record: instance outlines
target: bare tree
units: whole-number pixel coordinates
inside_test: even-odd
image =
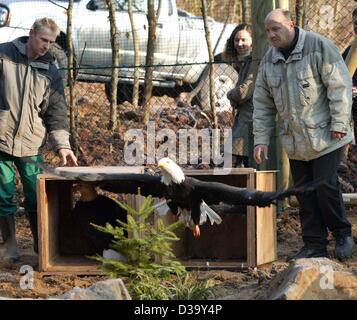
[[[118,70],[119,63],[119,34],[116,26],[115,7],[115,0],[106,0],[108,7],[109,11],[110,29],[111,38],[112,54],[112,64],[111,87],[110,112],[109,126],[109,130],[113,130],[118,127],[117,106],[117,93],[118,85],[119,69]]]
[[[296,0],[295,11],[296,21],[296,25],[299,27],[303,27],[303,19],[304,15],[305,1],[303,0]]]
[[[72,39],[72,28],[73,10],[73,6],[74,0],[69,0],[68,4],[67,13],[67,37],[66,39],[68,63],[68,70],[67,75],[69,90],[69,100],[70,122],[70,130],[72,146],[73,150],[76,155],[78,154],[78,147],[76,131],[76,114],[74,85],[75,85],[73,64],[74,58],[74,53]]]
[[[156,26],[157,22],[156,17],[154,5],[154,0],[148,0],[147,4],[148,6],[147,18],[148,20],[148,37],[146,59],[146,68],[144,84],[144,92],[143,96],[144,100],[144,123],[148,123],[150,112],[150,106],[149,102],[152,95],[152,91],[153,85],[152,86],[153,73],[154,53],[156,45]]]
[[[241,0],[241,4],[242,16],[242,21],[243,23],[247,23],[248,22],[248,18],[247,13],[248,15],[247,8],[247,0]]]
[[[216,99],[214,91],[214,58],[210,37],[210,31],[208,23],[207,15],[207,11],[206,0],[201,0],[201,7],[204,25],[205,32],[208,51],[209,57],[209,62],[210,66],[209,71],[209,83],[210,91],[209,89],[210,99],[210,103],[213,116],[214,129],[218,127],[218,122],[216,112]]]
[[[147,10],[148,8],[147,16],[149,28],[148,26],[148,39],[146,59],[146,68],[144,84],[144,91],[143,95],[144,103],[143,101],[144,109],[144,123],[148,123],[150,112],[150,100],[152,96],[153,85],[152,82],[153,78],[153,74],[154,54],[156,46],[156,28],[158,17],[159,12],[161,7],[161,0],[159,2],[158,12],[155,12],[154,0],[148,0],[147,5],[148,5]]]
[[[133,4],[133,0],[128,0],[128,12],[131,25],[133,42],[134,54],[134,64],[135,68],[134,71],[133,92],[133,96],[132,103],[135,108],[139,107],[138,106],[139,98],[139,84],[140,72],[139,67],[138,67],[140,63],[139,48],[139,44],[138,37],[134,20],[133,16],[133,12],[132,8]]]

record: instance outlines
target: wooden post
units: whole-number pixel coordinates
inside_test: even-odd
[[[265,29],[264,21],[267,14],[275,8],[275,0],[251,0],[251,13],[253,29],[253,40],[252,61],[254,76],[254,80],[257,74],[259,65],[261,60],[269,47],[269,44],[266,36]],[[270,143],[269,162],[265,161],[261,164],[256,166],[260,170],[265,170],[268,168],[277,169],[277,166],[271,165],[271,162],[276,163],[276,151],[274,145],[276,140],[273,138]]]

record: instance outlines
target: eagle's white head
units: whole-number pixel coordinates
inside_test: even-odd
[[[173,183],[181,184],[185,180],[185,176],[182,170],[174,161],[169,158],[166,157],[161,159],[158,162],[158,167],[161,169],[162,173],[162,178],[161,182],[165,184],[166,185],[170,185]]]

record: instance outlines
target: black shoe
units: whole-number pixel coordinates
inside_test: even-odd
[[[340,237],[336,237],[336,245],[335,249],[336,257],[337,259],[342,260],[347,259],[352,257],[352,253],[353,249],[354,241],[352,237],[353,236],[338,236]]]
[[[300,251],[293,255],[287,258],[287,261],[299,259],[308,258],[327,257],[328,257],[328,255],[326,247],[313,247],[306,245],[300,249]]]

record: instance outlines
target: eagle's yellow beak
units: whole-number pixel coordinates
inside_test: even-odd
[[[166,163],[163,161],[159,160],[158,165],[159,168],[162,169],[166,169]]]

